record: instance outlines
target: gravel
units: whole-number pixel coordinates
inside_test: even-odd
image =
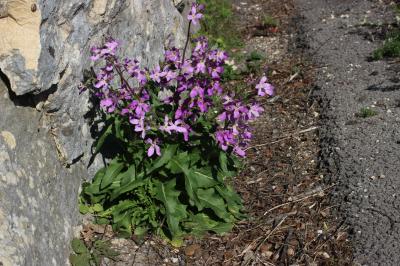
[[[400,261],[400,203],[399,199],[400,177],[400,106],[399,102],[400,96],[399,69],[394,60],[376,61],[368,60],[369,56],[382,42],[379,35],[382,31],[379,26],[374,25],[392,23],[394,19],[392,8],[381,1],[358,0],[354,1],[336,0],[296,0],[296,7],[301,18],[301,30],[306,50],[312,57],[317,67],[317,79],[314,93],[320,100],[322,106],[320,135],[322,144],[322,163],[328,170],[330,179],[337,184],[333,201],[340,205],[339,210],[352,229],[355,262],[364,265],[397,265]],[[376,115],[364,118],[356,115],[366,106],[376,111]]]

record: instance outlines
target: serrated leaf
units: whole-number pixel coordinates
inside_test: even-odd
[[[200,212],[204,207],[204,205],[197,195],[197,190],[200,188],[207,188],[212,187],[218,184],[211,176],[201,172],[198,170],[185,170],[185,188],[188,195],[192,202],[192,206],[194,203]]]
[[[72,248],[75,253],[80,254],[89,254],[89,251],[82,240],[78,239],[79,238],[74,238],[71,243]]]
[[[228,210],[237,218],[242,218],[245,216],[240,212],[243,208],[242,201],[240,197],[234,190],[229,187],[225,186],[217,186],[215,187],[219,194],[224,198],[227,203]]]
[[[100,240],[98,240],[94,242],[94,247],[100,254],[102,256],[112,259],[119,255],[119,253],[115,250],[111,248],[111,244],[110,241]]]
[[[169,162],[176,152],[177,150],[178,145],[168,145],[162,152],[161,157],[160,157],[155,161],[150,169],[147,169],[147,173],[149,174],[153,172],[155,170],[163,166]]]
[[[168,226],[168,228],[173,238],[179,236],[183,233],[180,226],[180,222],[187,217],[186,206],[181,203],[179,199],[180,192],[176,190],[175,185],[176,187],[176,181],[174,178],[173,180],[163,183],[159,181],[155,181],[155,187],[156,193],[155,197],[164,204],[165,210],[166,219]]]
[[[120,174],[119,179],[120,177],[121,183],[120,181],[121,186],[123,186],[136,179],[136,167],[135,165],[131,165],[124,173]]]
[[[100,168],[102,169],[98,170],[93,179],[92,183],[85,187],[83,191],[83,193],[87,195],[92,197],[95,195],[100,193],[100,185],[104,176],[104,175],[106,172],[106,168]]]
[[[69,259],[72,266],[90,266],[90,255],[85,255],[81,254],[77,255],[72,254],[74,255],[70,255]]]
[[[144,238],[142,237],[148,232],[148,228],[144,227],[136,227],[134,230],[134,235],[140,238]]]
[[[184,153],[180,153],[172,158],[171,158],[166,167],[174,174],[177,174],[182,173],[187,174],[188,170],[190,166],[190,157],[189,157],[187,152],[182,152]]]
[[[103,207],[102,205],[97,203],[98,204],[94,204],[91,208],[93,211],[94,212],[99,212],[103,211]]]
[[[118,175],[120,173],[124,166],[124,164],[120,162],[118,162],[118,158],[113,159],[108,166],[100,184],[100,189],[103,189],[111,185],[114,180]]]
[[[79,210],[81,214],[86,214],[90,212],[90,208],[86,205],[81,203],[79,206]]]
[[[147,183],[143,180],[134,180],[125,185],[120,187],[120,188],[113,190],[110,195],[110,200],[112,201],[116,199],[120,196],[128,192],[129,192],[138,187],[145,185]]]
[[[227,222],[231,222],[233,217],[229,214],[226,207],[225,202],[222,197],[218,194],[216,192],[214,188],[211,188],[207,189],[198,189],[197,192],[197,196],[200,200],[204,207],[212,209],[217,216]]]
[[[207,231],[212,231],[218,234],[222,234],[228,232],[232,229],[233,225],[233,223],[227,223],[219,221],[216,221],[212,219],[207,215],[203,213],[198,213],[200,214],[193,215],[189,218],[191,218],[189,222],[185,223],[185,225],[191,232],[192,233],[198,236],[200,236],[204,235]]]
[[[182,247],[183,243],[184,243],[183,238],[179,237],[177,237],[173,238],[170,242],[170,243],[173,247],[178,248]]]

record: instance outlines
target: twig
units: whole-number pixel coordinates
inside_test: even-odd
[[[287,84],[294,80],[300,73],[300,71],[297,71],[295,74],[291,75],[287,81],[284,83]]]
[[[284,245],[281,246],[283,247],[280,254],[280,261],[284,264],[286,265],[288,263],[285,263],[285,262],[287,258],[287,252],[289,244],[290,239],[291,240],[293,232],[293,230],[294,229],[290,228],[286,237]]]
[[[302,134],[315,130],[319,128],[318,126],[315,126],[290,134],[279,139],[271,142],[256,145],[246,148],[245,151],[246,151],[253,148],[261,147],[269,145],[280,142],[284,140],[288,139],[296,135],[298,135]]]
[[[330,188],[334,186],[333,185],[323,189],[321,188],[317,191],[311,194],[296,200],[294,200],[278,205],[270,209],[263,214],[266,215],[272,211],[279,208],[289,204],[301,201],[316,195],[317,194]]]
[[[257,246],[255,250],[256,251],[258,251],[261,246],[262,245],[266,242],[271,235],[279,228],[286,219],[288,216],[287,214],[274,228]]]

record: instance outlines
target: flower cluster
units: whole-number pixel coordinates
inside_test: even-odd
[[[91,60],[95,62],[102,61],[104,65],[99,68],[94,85],[96,95],[100,100],[100,106],[105,112],[124,117],[130,124],[132,128],[148,147],[148,157],[161,154],[160,145],[163,139],[174,135],[189,143],[191,136],[200,134],[196,130],[198,122],[205,119],[212,125],[210,134],[214,135],[216,141],[222,150],[227,151],[229,149],[239,156],[246,156],[244,151],[252,136],[249,123],[261,115],[263,109],[254,98],[251,102],[245,103],[236,98],[234,94],[224,89],[221,81],[225,64],[228,58],[226,52],[216,49],[212,49],[203,36],[193,41],[193,48],[189,58],[183,58],[181,51],[176,48],[168,49],[165,53],[164,62],[151,70],[141,67],[139,61],[126,58],[121,61],[117,55],[117,50],[120,45],[118,41],[110,39],[101,47],[93,47]],[[254,95],[263,96],[273,94],[273,88],[264,75],[256,88]],[[203,16],[199,12],[202,7],[194,4],[187,18],[194,24]]]

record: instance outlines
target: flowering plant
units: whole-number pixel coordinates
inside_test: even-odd
[[[155,230],[171,238],[178,238],[187,233],[201,234],[207,231],[222,233],[230,230],[236,220],[243,217],[241,199],[227,183],[227,178],[234,176],[237,169],[237,157],[245,157],[245,150],[252,137],[249,123],[259,117],[263,110],[256,98],[273,94],[273,88],[264,76],[250,95],[238,95],[224,88],[222,79],[225,63],[228,57],[224,51],[210,48],[204,36],[193,40],[193,47],[189,58],[185,58],[186,46],[182,53],[176,48],[166,49],[164,62],[151,70],[141,67],[137,60],[126,58],[121,60],[118,56],[119,42],[110,38],[100,47],[93,47],[91,60],[100,65],[91,88],[92,92],[99,100],[99,104],[106,117],[106,125],[101,136],[97,141],[96,150],[99,150],[108,137],[112,136],[120,148],[117,156],[104,168],[99,170],[92,182],[84,184],[81,210],[86,212],[91,210],[104,220],[111,221],[114,228],[128,235],[133,231],[139,236],[149,230]],[[196,24],[202,17],[201,6],[194,4],[188,16],[189,22],[189,33],[191,23]]]

